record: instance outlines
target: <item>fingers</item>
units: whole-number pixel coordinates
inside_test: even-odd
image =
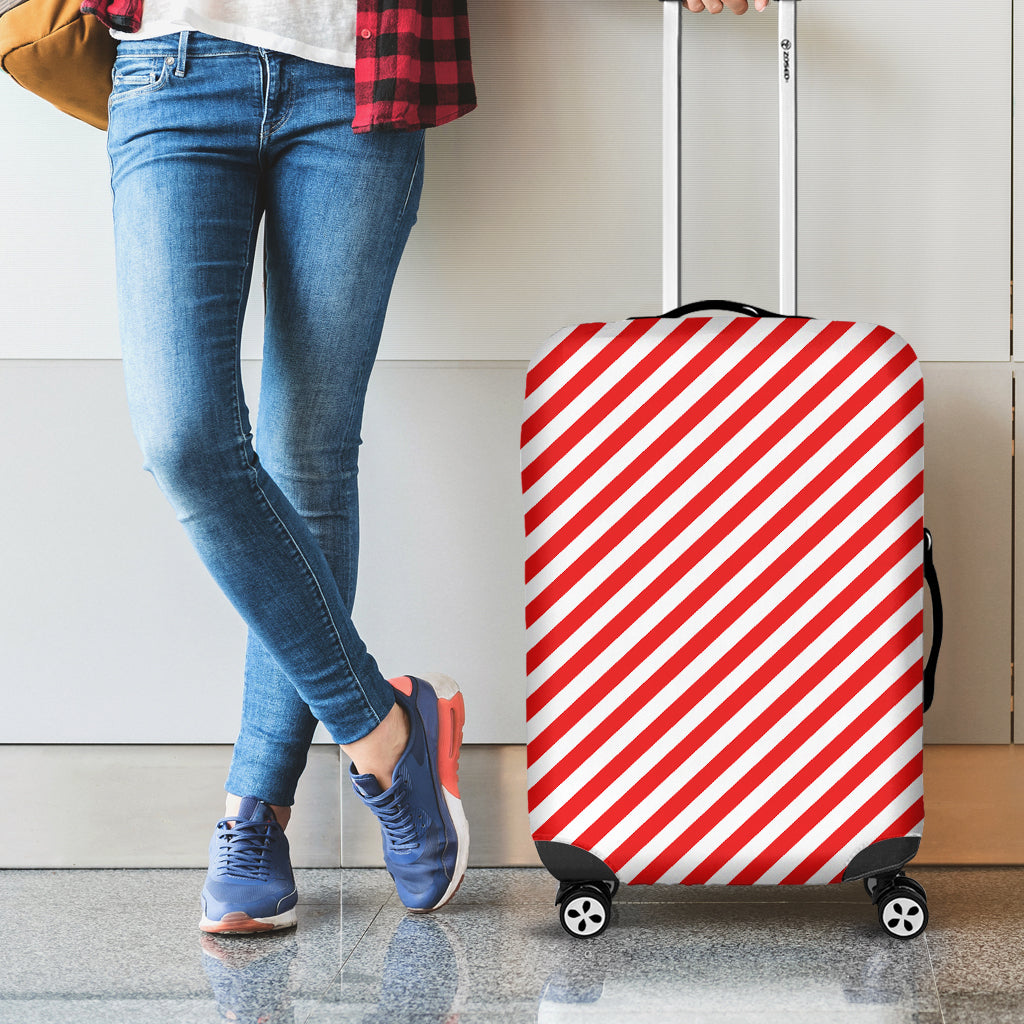
[[[703,11],[714,14],[722,13],[726,9],[737,15],[746,13],[749,8],[748,0],[686,0],[686,6],[692,13],[699,13]],[[770,0],[755,0],[755,9],[760,12],[767,9]]]

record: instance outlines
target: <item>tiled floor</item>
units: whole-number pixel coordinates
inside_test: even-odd
[[[549,1022],[769,1024],[895,1024],[1024,1024],[1024,869],[919,869],[910,871],[928,890],[931,921],[923,937],[904,942],[885,935],[860,884],[809,889],[624,888],[615,899],[611,928],[595,940],[577,940],[562,932],[553,903],[555,882],[541,869],[471,870],[455,901],[434,916],[408,916],[394,898],[386,874],[370,870],[300,870],[300,925],[291,931],[255,937],[203,938],[196,928],[201,871],[0,871],[0,1022],[18,1024],[251,1021],[321,1024],[487,1024]]]

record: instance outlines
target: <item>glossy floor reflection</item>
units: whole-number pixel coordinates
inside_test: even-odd
[[[928,890],[931,919],[925,936],[905,943],[885,935],[860,884],[809,889],[623,888],[615,899],[611,928],[596,940],[575,940],[562,931],[553,903],[555,882],[541,869],[472,869],[454,902],[435,915],[410,915],[399,905],[382,870],[300,870],[299,926],[291,931],[247,938],[202,936],[196,928],[202,871],[0,871],[0,1021],[21,1024],[239,1021],[266,1024],[502,1024],[574,1022],[836,1024],[1024,1024],[1024,869],[912,869]]]

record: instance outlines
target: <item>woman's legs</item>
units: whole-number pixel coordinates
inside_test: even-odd
[[[243,720],[228,784],[228,813],[213,835],[201,926],[207,931],[249,931],[290,926],[297,900],[285,838],[271,806],[290,806],[317,718],[355,762],[352,785],[382,823],[387,865],[409,907],[427,911],[451,899],[465,871],[469,835],[458,794],[457,763],[463,717],[459,688],[449,679],[385,681],[350,620],[358,539],[356,467],[364,396],[397,263],[415,218],[422,180],[422,133],[352,135],[354,75],[348,71],[195,33],[119,43],[109,129],[122,352],[133,427],[150,470],[209,571],[250,627]],[[241,384],[239,357],[242,317],[251,278],[258,224],[266,211],[267,319],[257,455]]]
[[[246,713],[229,789],[283,806],[291,802],[315,718],[321,719],[337,742],[350,744],[371,734],[394,708],[394,695],[352,625],[349,606],[354,585],[355,459],[362,400],[393,275],[419,200],[421,135],[352,135],[352,74],[346,71],[192,33],[182,47],[176,35],[121,44],[117,64],[126,84],[115,83],[109,132],[123,358],[132,421],[146,462],[211,574],[251,628]],[[239,341],[260,216],[268,210],[268,338],[260,413],[260,453],[253,445],[239,371]],[[138,87],[149,73],[156,87]]]

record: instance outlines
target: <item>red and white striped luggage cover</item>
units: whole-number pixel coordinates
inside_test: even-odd
[[[923,387],[913,349],[889,329],[864,323],[727,316],[651,319],[576,326],[552,337],[529,367],[521,450],[526,529],[529,812],[534,840],[572,844],[598,856],[623,883],[802,884],[837,882],[855,854],[881,839],[922,834],[923,820],[922,741],[923,575]]]

